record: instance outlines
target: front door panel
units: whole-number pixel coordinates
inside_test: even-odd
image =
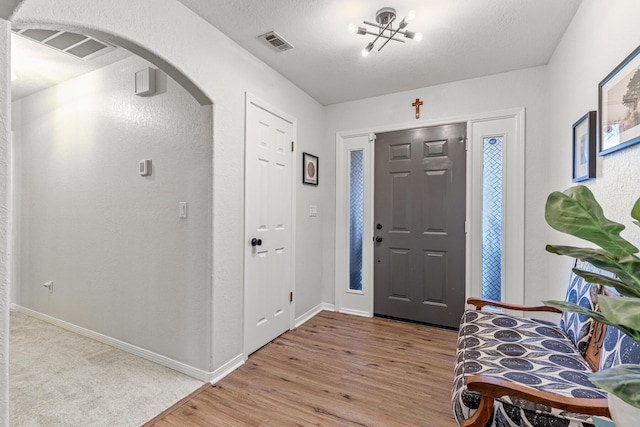
[[[374,313],[444,326],[456,327],[464,310],[465,276],[465,227],[466,124],[455,124],[377,134],[375,146],[375,223],[382,227],[376,230],[374,285]]]

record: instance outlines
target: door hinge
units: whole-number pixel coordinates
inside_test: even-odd
[[[290,298],[290,302],[293,302],[293,292],[290,292],[290,296],[289,294]]]
[[[376,134],[374,133],[370,133],[369,136],[369,142],[375,142],[376,138]]]
[[[294,141],[291,141],[291,152],[295,151],[294,150]]]
[[[465,151],[468,151],[468,138],[465,138]]]
[[[468,233],[468,223],[465,219],[464,226],[464,230],[465,234]]]

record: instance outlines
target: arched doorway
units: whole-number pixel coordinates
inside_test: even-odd
[[[25,98],[14,104],[16,161],[15,186],[15,276],[19,290],[15,303],[19,309],[207,381],[210,369],[210,328],[206,327],[209,318],[211,286],[212,108],[207,97],[192,84],[183,86],[160,67],[135,54],[100,69]],[[156,77],[156,90],[139,97],[135,92],[136,73],[150,68]],[[148,173],[140,174],[140,160],[151,160]],[[174,68],[167,66],[183,83],[190,81]],[[41,284],[54,282],[53,291],[44,292]],[[180,210],[181,202],[189,206],[184,216]],[[145,56],[167,65],[148,51]],[[138,52],[145,51],[129,42],[124,42]],[[51,277],[42,283],[44,273]],[[67,27],[66,32],[81,30]],[[39,29],[53,29],[43,24]]]

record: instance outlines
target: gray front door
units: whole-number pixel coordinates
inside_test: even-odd
[[[375,144],[375,180],[374,221],[375,227],[374,314],[382,315],[457,328],[465,306],[465,229],[466,123],[438,126],[377,134]]]

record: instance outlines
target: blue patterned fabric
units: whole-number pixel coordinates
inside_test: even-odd
[[[466,388],[467,377],[471,375],[484,375],[504,379],[536,389],[551,392],[562,396],[585,398],[606,398],[607,394],[592,384],[587,377],[593,372],[583,357],[592,334],[594,321],[585,316],[573,313],[563,313],[559,326],[546,322],[493,312],[466,311],[462,317],[458,339],[454,383],[452,394],[453,409],[458,425],[475,413],[482,397]],[[494,401],[494,412],[485,427],[593,427],[590,416],[562,411],[516,398],[505,396]],[[609,326],[606,331],[600,357],[600,370],[623,364],[640,364],[640,345],[614,327]],[[597,311],[597,298],[602,286],[589,283],[572,272],[566,300]],[[586,262],[577,261],[575,267],[579,269],[613,277],[611,273],[599,269]]]
[[[623,364],[640,364],[640,345],[627,335],[623,333],[618,329],[612,326],[607,326],[605,336],[601,350],[600,366],[600,370]]]
[[[594,320],[585,315],[571,312],[563,312],[560,322],[560,327],[569,337],[581,354],[584,354],[592,335]],[[587,282],[572,271],[566,295],[565,300],[579,305],[584,308],[596,310],[597,306],[597,296],[601,291],[601,286]],[[590,264],[582,261],[577,261],[575,267],[582,270],[600,273],[600,274],[609,274],[594,267]]]
[[[534,320],[499,313],[476,311],[466,311],[462,317],[459,334],[452,402],[455,416],[459,424],[474,414],[479,405],[480,395],[466,390],[466,378],[471,375],[485,375],[508,380],[534,388],[569,397],[594,398],[606,398],[606,393],[595,387],[587,378],[592,371],[567,335],[558,327]],[[506,396],[495,400],[493,416],[487,426],[547,426],[584,427],[593,425],[589,416],[562,411],[527,401]]]

